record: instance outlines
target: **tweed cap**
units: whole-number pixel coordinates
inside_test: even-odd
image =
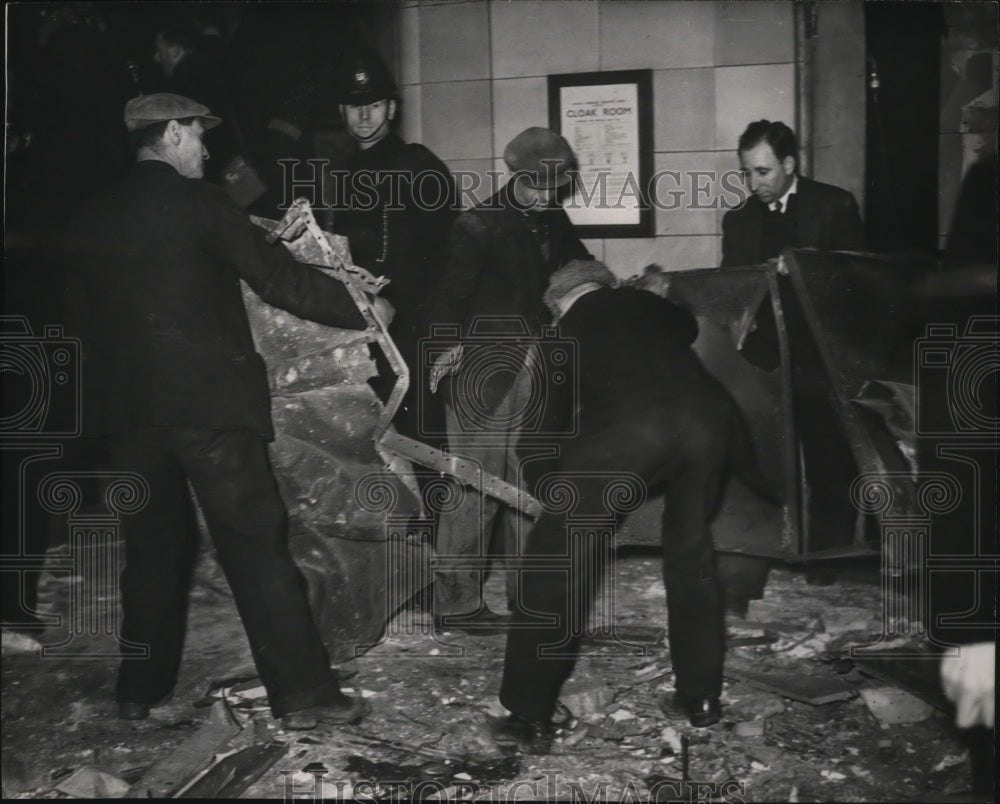
[[[337,88],[337,102],[346,105],[362,106],[386,99],[395,99],[398,94],[398,89],[392,76],[382,60],[376,54],[367,54],[348,60],[343,68]]]
[[[170,93],[157,93],[146,95],[141,95],[128,101],[125,106],[123,119],[128,131],[132,132],[160,122],[195,117],[199,117],[205,130],[214,128],[222,122],[219,117],[212,115],[209,108],[188,98]]]
[[[615,287],[618,283],[617,278],[602,261],[575,259],[570,261],[551,275],[548,287],[543,296],[543,301],[549,309],[554,311],[559,300],[576,288],[586,283],[593,282],[609,287]]]
[[[576,159],[568,142],[559,134],[549,129],[540,127],[530,127],[519,134],[506,146],[503,157],[505,162],[512,172],[527,174],[529,183],[536,189],[551,189],[564,186],[571,181],[571,176],[566,173],[576,167]]]

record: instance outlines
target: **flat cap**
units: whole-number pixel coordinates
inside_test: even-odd
[[[124,121],[128,131],[132,132],[160,122],[196,117],[201,118],[203,127],[207,130],[216,127],[222,122],[219,117],[212,115],[209,108],[188,98],[170,93],[154,93],[156,94],[141,95],[128,101],[124,110]]]
[[[367,54],[349,59],[345,64],[338,83],[337,96],[338,103],[357,106],[364,106],[380,100],[393,99],[397,96],[398,92],[395,82],[382,60],[375,54]]]
[[[567,141],[559,134],[549,129],[540,127],[531,127],[518,134],[506,147],[504,153],[504,161],[513,172],[527,174],[531,185],[538,189],[550,189],[564,186],[571,181],[571,176],[566,173],[576,167],[576,159]]]

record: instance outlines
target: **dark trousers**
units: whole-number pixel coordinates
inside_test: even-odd
[[[274,716],[330,701],[340,688],[309,608],[303,580],[288,549],[286,512],[271,469],[265,442],[253,432],[173,428],[156,428],[126,433],[111,439],[111,457],[116,469],[140,473],[150,486],[149,504],[123,522],[127,560],[121,578],[123,612],[122,660],[117,687],[118,701],[155,702],[174,688],[182,654],[190,579],[198,532],[188,480],[201,507],[220,562],[233,593]],[[134,658],[136,645],[148,646],[148,658]]]
[[[601,572],[599,536],[568,538],[574,517],[586,521],[605,512],[604,490],[608,474],[629,472],[639,476],[648,487],[665,483],[666,501],[662,535],[663,574],[667,595],[669,643],[678,692],[699,697],[713,697],[721,694],[724,650],[724,617],[709,524],[717,512],[726,475],[733,408],[730,401],[701,396],[638,412],[596,434],[583,436],[566,444],[556,473],[577,488],[579,503],[571,513],[543,513],[530,534],[520,570],[523,610],[515,613],[508,636],[499,701],[509,710],[529,720],[549,721],[563,683],[572,670]],[[555,556],[567,556],[567,569],[531,570],[533,565]],[[542,647],[560,644],[559,656],[543,656]],[[555,625],[539,624],[537,616],[557,617]]]

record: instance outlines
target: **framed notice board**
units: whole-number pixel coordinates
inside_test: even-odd
[[[548,75],[549,126],[566,138],[577,157],[579,173],[573,194],[564,201],[563,206],[583,238],[650,237],[654,235],[654,222],[648,192],[652,175],[653,153],[652,122],[652,70],[629,70]]]

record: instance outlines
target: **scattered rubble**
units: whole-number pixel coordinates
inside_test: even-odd
[[[652,623],[663,622],[663,598],[647,592],[659,584],[659,561],[639,553],[618,562],[618,618],[632,640],[589,642],[560,699],[569,711],[549,756],[504,755],[489,738],[485,717],[505,713],[497,698],[504,646],[503,637],[434,636],[428,627],[392,628],[374,649],[339,666],[345,686],[372,702],[373,712],[361,725],[285,733],[271,717],[231,600],[222,594],[194,596],[187,654],[174,701],[138,724],[116,720],[113,699],[114,658],[83,662],[39,657],[36,653],[5,655],[3,670],[3,786],[7,797],[117,796],[118,790],[206,798],[302,798],[320,793],[327,798],[458,800],[537,800],[566,799],[648,800],[843,801],[915,799],[930,790],[957,793],[967,790],[967,755],[946,718],[928,707],[919,721],[898,713],[902,690],[864,672],[866,662],[851,656],[850,647],[876,641],[879,630],[859,612],[882,610],[877,583],[808,587],[792,570],[774,570],[763,601],[753,601],[746,622],[730,630],[735,639],[759,640],[729,646],[721,723],[703,731],[662,717],[655,700],[673,685],[669,650]],[[503,579],[490,577],[486,592],[491,607],[503,610]],[[43,585],[52,607],[66,595],[66,584]],[[878,717],[872,701],[892,703],[893,716]],[[798,657],[778,648],[794,640],[808,655]]]

